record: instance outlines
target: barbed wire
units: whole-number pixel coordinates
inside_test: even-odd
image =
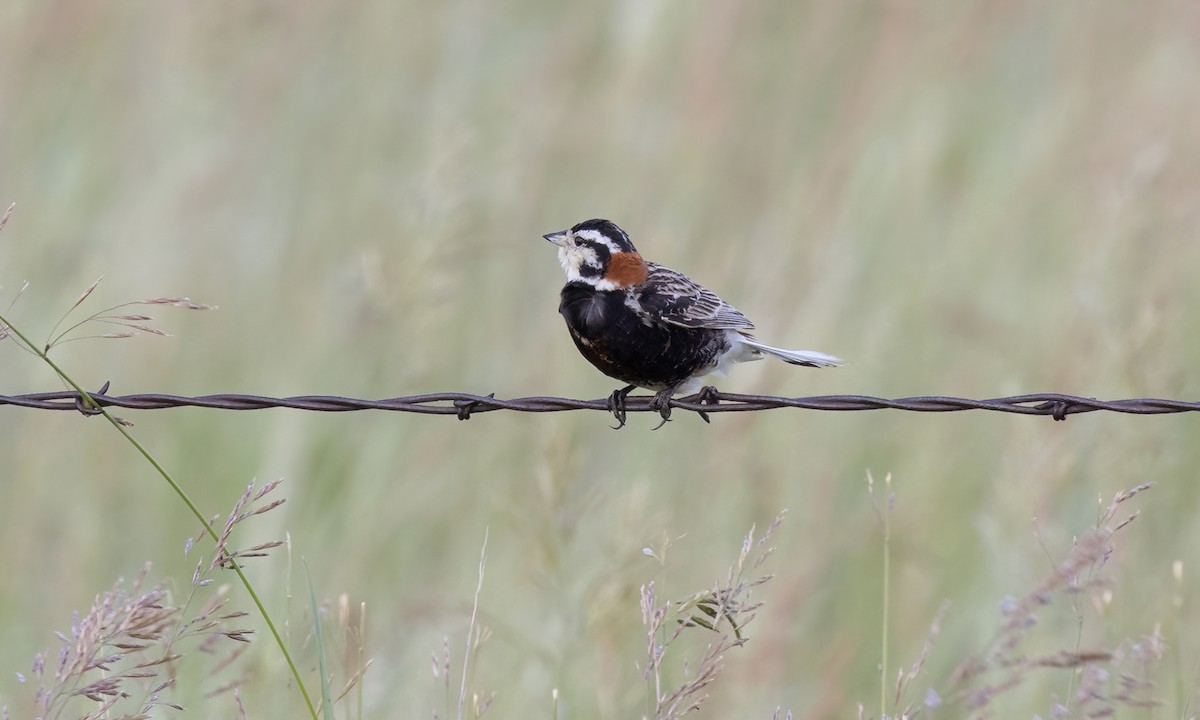
[[[952,412],[982,410],[1015,414],[1045,416],[1064,421],[1070,415],[1101,411],[1138,415],[1158,415],[1200,411],[1200,402],[1153,398],[1107,400],[1055,393],[1030,394],[987,399],[973,399],[944,396],[920,396],[891,399],[859,395],[832,395],[788,398],[789,397],[712,392],[670,400],[671,408],[695,412],[700,414],[761,411],[787,408],[840,412],[890,409],[917,412]],[[156,393],[107,396],[108,384],[91,397],[99,406],[138,410],[190,407],[243,411],[282,408],[324,412],[346,412],[372,410],[455,416],[464,421],[476,413],[506,411],[541,413],[586,410],[611,411],[609,399],[584,400],[547,396],[535,396],[506,399],[460,392],[431,393],[374,400],[325,395],[278,397],[224,393],[191,397]],[[97,409],[86,406],[80,394],[71,390],[7,396],[0,394],[0,405],[49,410],[74,410],[88,415],[98,413]],[[651,406],[652,396],[628,396],[624,409],[628,412],[660,412]]]

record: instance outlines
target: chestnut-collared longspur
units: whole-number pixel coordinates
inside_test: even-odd
[[[558,258],[568,278],[562,290],[559,310],[580,353],[604,374],[629,384],[610,395],[609,406],[621,426],[625,423],[624,398],[637,386],[657,392],[651,404],[666,422],[670,414],[669,399],[676,393],[691,394],[698,390],[705,375],[724,375],[732,364],[772,356],[790,364],[811,367],[831,367],[843,364],[838,358],[818,352],[775,348],[757,341],[748,332],[755,327],[741,312],[681,273],[644,260],[623,230],[609,220],[593,219],[543,237],[558,246]]]

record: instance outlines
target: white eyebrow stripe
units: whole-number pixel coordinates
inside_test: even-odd
[[[573,233],[574,237],[603,245],[613,253],[623,251],[611,239],[598,231],[590,229],[585,229]]]

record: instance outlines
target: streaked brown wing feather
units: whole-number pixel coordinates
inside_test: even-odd
[[[684,327],[716,329],[753,329],[753,325],[742,313],[710,291],[696,283],[677,271],[648,262],[648,278],[638,287],[636,299],[641,313],[653,319]]]

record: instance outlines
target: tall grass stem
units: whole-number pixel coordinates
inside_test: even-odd
[[[80,385],[49,357],[46,351],[31,342],[27,336],[0,314],[0,325],[6,327],[57,374],[65,382],[78,392],[85,405],[101,414],[143,457],[167,483],[202,525],[209,536],[216,542],[219,537],[218,533],[184,490],[167,471],[129,431],[124,425],[94,400]],[[296,665],[267,609],[239,564],[231,561],[229,565],[234,570],[275,640],[288,666],[313,720],[319,717]]]

